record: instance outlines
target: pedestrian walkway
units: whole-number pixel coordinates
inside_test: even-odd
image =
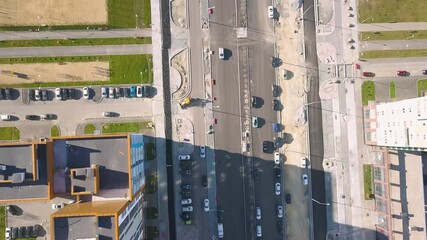
[[[421,40],[397,40],[375,41],[364,41],[360,42],[360,50],[364,51],[377,50],[399,50],[420,49],[426,49],[427,47],[427,40],[419,39]]]
[[[44,39],[70,39],[93,38],[113,38],[136,37],[151,37],[152,33],[152,29],[141,29],[126,29],[104,30],[83,30],[43,31],[38,32],[18,31],[12,31],[0,32],[0,41],[7,40],[21,40]]]
[[[427,30],[427,22],[403,22],[401,23],[376,23],[358,24],[358,28],[359,32],[366,32],[373,31],[371,32],[378,31],[400,31],[421,30]]]

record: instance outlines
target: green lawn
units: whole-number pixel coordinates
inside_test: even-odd
[[[150,27],[151,21],[151,9],[150,0],[144,0],[140,1],[136,0],[108,0],[108,20],[110,28],[125,28],[146,27],[144,28]]]
[[[123,133],[137,133],[141,130],[149,127],[148,126],[149,122],[130,122],[128,123],[107,123],[102,126],[102,133],[104,134]]]
[[[390,97],[390,98],[394,98],[392,99],[396,98],[396,87],[394,82],[392,80],[389,85]]]
[[[363,32],[359,34],[359,39],[362,40],[367,41],[367,40],[371,41],[376,40],[408,40],[423,39],[427,39],[427,30],[413,31],[407,30],[409,31],[394,31],[372,32]]]
[[[20,138],[20,130],[15,127],[0,127],[0,140],[19,140]]]
[[[372,100],[372,101],[376,99],[375,87],[375,83],[372,81],[365,81],[362,85],[362,105],[366,105],[369,103],[367,102]]]
[[[0,206],[0,239],[4,239],[5,234],[6,220],[6,208],[4,206]]]
[[[51,131],[51,137],[56,137],[60,136],[60,130],[59,126],[55,125],[53,126],[52,127],[50,133]]]
[[[142,37],[140,38],[97,38],[91,39],[93,38],[79,39],[51,39],[29,40],[10,40],[0,41],[0,48],[13,47],[32,47],[55,46],[82,46],[105,45],[114,45],[137,44],[151,44],[151,37]]]
[[[403,0],[358,0],[358,20],[360,24],[362,22],[367,23],[384,23],[392,21],[401,22],[427,22],[427,15],[425,14],[425,10],[427,7],[427,1],[423,0],[409,0],[411,1]]]
[[[370,164],[364,164],[363,167],[364,185],[364,190],[365,200],[368,200],[373,198],[373,190],[372,171],[372,165]]]
[[[7,85],[9,87],[21,88],[44,87],[76,86],[114,84],[136,84],[141,83],[153,84],[153,70],[152,55],[118,55],[116,56],[73,56],[51,57],[14,58],[0,58],[0,64],[40,63],[48,63],[73,62],[109,61],[111,73],[110,82],[102,81],[87,81],[65,82],[30,83],[26,84],[21,84]],[[0,85],[0,87],[4,87],[5,85]]]
[[[94,132],[96,129],[96,128],[94,124],[87,124],[84,128],[84,134],[94,134]]]
[[[415,49],[411,50],[379,50],[365,51],[361,52],[361,58],[365,59],[376,58],[394,58],[415,57],[426,57],[427,55],[427,49]]]
[[[418,80],[417,83],[418,97],[421,97],[423,94],[423,92],[427,91],[427,79],[423,79],[425,80]]]
[[[155,157],[156,150],[155,148],[155,144],[153,143],[146,143],[145,146],[146,160],[153,160]]]

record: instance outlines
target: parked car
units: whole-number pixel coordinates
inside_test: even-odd
[[[268,142],[267,141],[263,141],[262,144],[262,149],[265,154],[268,150]]]
[[[35,89],[35,100],[39,101],[40,99],[41,101],[41,93],[40,89]]]
[[[40,226],[38,225],[34,225],[33,228],[33,230],[31,234],[31,237],[37,237],[39,236]]]
[[[280,233],[283,233],[283,225],[282,221],[278,221],[277,224],[277,228]]]
[[[120,89],[122,88],[116,87],[115,88],[115,93],[117,98],[118,98],[122,96]]]
[[[188,170],[182,170],[181,169],[180,174],[191,175],[191,170],[187,169]]]
[[[191,184],[181,184],[181,189],[184,190],[191,190]]]
[[[131,98],[136,97],[136,87],[135,86],[131,86],[130,88],[130,92],[129,95]]]
[[[283,208],[280,204],[278,207],[277,205],[277,216],[278,218],[282,218],[283,216]]]
[[[184,212],[181,214],[181,218],[184,220],[190,220],[191,218],[191,216],[189,212]]]
[[[8,100],[12,100],[12,89],[10,88],[6,88],[5,91],[5,99]]]
[[[281,158],[280,153],[276,151],[275,153],[274,151],[274,163],[276,164],[280,164],[280,160]]]
[[[256,233],[257,237],[262,237],[262,229],[260,225],[257,225],[256,228]]]
[[[101,90],[101,96],[104,98],[108,98],[108,91],[107,87],[102,87]]]
[[[0,100],[6,99],[5,98],[5,96],[4,89],[0,88]]]
[[[276,178],[280,179],[281,175],[281,169],[279,167],[275,167],[274,170],[274,174],[276,177]]]
[[[259,220],[261,219],[261,208],[260,207],[256,207],[256,219]]]
[[[44,101],[48,100],[48,94],[46,89],[42,89],[41,92],[41,99]]]
[[[18,228],[16,227],[12,227],[11,230],[11,238],[13,239],[18,238]]]
[[[182,191],[181,194],[182,197],[185,198],[190,198],[191,196],[191,191]]]
[[[280,195],[281,193],[281,184],[277,182],[276,184],[275,182],[275,193],[276,195]]]
[[[146,86],[142,85],[141,88],[142,93],[142,97],[147,97],[148,95],[148,86]]]
[[[207,212],[210,210],[209,201],[209,199],[204,199],[204,211]]]
[[[285,196],[286,203],[289,204],[291,203],[291,196],[288,192]]]
[[[308,185],[308,178],[307,174],[303,174],[302,176],[302,180],[304,185]]]
[[[305,157],[301,157],[300,161],[301,165],[301,168],[306,168],[307,164],[307,158]]]
[[[61,88],[56,88],[55,91],[55,98],[58,100],[62,100]]]
[[[178,158],[180,160],[190,160],[190,155],[179,155]]]
[[[191,206],[184,206],[186,207],[182,207],[182,212],[192,212],[193,211],[193,207]]]
[[[278,86],[274,84],[272,86],[272,93],[273,97],[278,97],[280,95],[279,86]]]
[[[11,115],[5,114],[1,115],[0,116],[0,120],[3,121],[7,121],[11,120]]]
[[[76,90],[72,88],[68,89],[67,88],[68,95],[68,99],[76,99]]]
[[[205,146],[200,146],[200,156],[201,158],[205,158],[206,156],[206,150]]]
[[[224,60],[225,58],[224,48],[219,48],[218,52],[219,54],[219,58],[220,60]]]
[[[281,130],[281,125],[278,123],[273,123],[272,125],[274,133],[275,132],[280,132]]]
[[[114,117],[118,115],[117,113],[113,112],[105,111],[107,112],[103,112],[103,116],[106,117]]]
[[[252,127],[254,128],[258,128],[259,126],[259,121],[258,117],[252,117]]]
[[[24,117],[28,120],[40,120],[40,117],[37,115],[27,115]]]
[[[8,204],[7,209],[9,212],[11,214],[15,216],[19,214],[18,207],[14,205],[9,205]]]
[[[109,87],[109,98],[113,98],[114,100],[115,96],[115,88],[111,87]]]
[[[64,208],[65,204],[63,203],[53,203],[52,205],[52,209],[59,209]]]
[[[252,96],[251,99],[251,103],[252,107],[257,107],[258,103],[257,98],[256,96]]]
[[[83,90],[83,98],[85,99],[89,99],[90,98],[90,94],[89,89],[88,87],[84,87]]]
[[[267,10],[268,14],[268,18],[273,19],[274,17],[274,7],[272,6],[268,6]]]
[[[32,102],[33,101],[35,100],[35,93],[34,89],[30,89],[28,90],[29,98]],[[0,94],[1,92],[2,88],[1,90],[0,88]]]
[[[279,148],[280,147],[281,139],[278,137],[274,137],[273,139],[273,143],[275,148]]]
[[[45,120],[52,120],[56,118],[56,115],[54,114],[42,114],[41,116],[40,114],[40,119]]]
[[[10,227],[6,227],[5,230],[5,238],[6,240],[10,240],[12,237],[11,228]]]
[[[367,77],[373,77],[376,75],[372,72],[362,72],[362,76]]]
[[[272,100],[273,110],[276,111],[280,111],[280,101],[276,99],[274,99]]]
[[[25,238],[29,238],[31,236],[32,226],[29,226],[25,227],[25,235],[24,233]]]
[[[140,98],[143,97],[142,88],[142,86],[137,86],[136,95],[139,99]]]
[[[190,198],[186,198],[188,199],[182,199],[181,201],[181,205],[188,205],[192,203],[192,199]]]
[[[396,72],[397,76],[408,76],[409,74],[410,73],[404,70],[399,70],[398,72],[397,70],[397,74]]]
[[[61,88],[61,91],[62,99],[65,100],[69,98],[67,89],[65,88]]]
[[[202,186],[207,187],[208,185],[208,181],[207,176],[202,176]]]
[[[18,228],[18,238],[24,238],[25,231],[25,227],[23,226],[22,226]]]
[[[422,74],[427,75],[427,70],[422,70]]]

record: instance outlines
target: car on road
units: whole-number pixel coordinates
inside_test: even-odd
[[[281,139],[278,137],[274,137],[273,140],[274,146],[275,148],[279,148],[280,147]]]
[[[179,155],[178,158],[180,160],[190,160],[190,155]]]
[[[281,176],[281,169],[278,167],[274,167],[274,175],[277,176],[275,177],[279,179]]]
[[[283,225],[282,221],[278,221],[277,224],[277,230],[281,233],[283,233]]]
[[[288,192],[285,196],[285,200],[287,204],[290,204],[291,202],[291,196]]]
[[[277,182],[275,184],[275,193],[276,195],[280,195],[281,193],[281,184]]]
[[[65,204],[63,203],[53,203],[52,205],[52,209],[59,209],[64,208]]]
[[[218,238],[222,238],[224,237],[223,224],[224,223],[218,223],[217,227],[218,231]]]
[[[191,191],[182,191],[181,194],[182,198],[190,198],[191,196]]]
[[[40,119],[45,120],[52,120],[56,118],[56,115],[54,114],[42,114],[41,116],[40,114]]]
[[[132,98],[136,97],[136,87],[135,86],[131,86],[129,92],[129,97]]]
[[[40,117],[37,115],[27,115],[24,117],[28,120],[40,120]]]
[[[90,97],[89,88],[88,87],[84,87],[83,90],[83,98],[85,99],[89,99]]]
[[[278,86],[274,84],[272,84],[272,93],[273,97],[278,97],[280,95],[279,86]]]
[[[204,211],[207,212],[210,210],[209,201],[209,199],[204,199]]]
[[[101,96],[104,98],[108,98],[108,91],[107,87],[102,87],[101,90]]]
[[[10,240],[12,238],[11,234],[12,236],[11,232],[11,228],[10,227],[6,227],[5,230],[5,238],[6,240]]]
[[[206,147],[204,146],[200,146],[200,156],[201,158],[205,158],[206,156]]]
[[[258,103],[257,98],[256,96],[252,96],[251,99],[251,103],[252,107],[257,107]]]
[[[268,142],[267,141],[263,141],[262,144],[262,149],[265,154],[268,150]]]
[[[185,206],[183,207],[182,208],[182,212],[192,212],[193,211],[193,207],[191,206]]]
[[[191,175],[191,170],[187,169],[188,170],[182,170],[181,169],[180,174]]]
[[[276,151],[275,153],[274,151],[274,163],[276,164],[280,164],[280,157],[281,159],[280,153]]]
[[[261,208],[260,207],[256,207],[256,219],[259,220],[261,219]]]
[[[58,100],[62,100],[61,88],[56,88],[55,91],[55,98]]]
[[[115,88],[113,87],[109,87],[109,98],[113,98],[114,100],[115,96]]]
[[[137,86],[136,96],[139,98],[143,97],[142,88],[142,86]]]
[[[373,77],[376,75],[372,72],[362,72],[362,76],[365,77]]]
[[[41,90],[39,89],[35,89],[35,100],[39,101],[40,99],[41,101]]]
[[[274,99],[272,100],[273,110],[276,111],[280,111],[280,101],[276,99]]]
[[[280,204],[278,207],[277,205],[277,216],[278,218],[282,218],[283,216],[283,208]]]
[[[410,73],[404,70],[400,70],[396,72],[397,76],[408,76],[409,74]]]
[[[300,161],[301,165],[301,168],[306,168],[307,164],[307,158],[305,157],[301,157]]]
[[[262,229],[260,225],[257,225],[256,228],[256,233],[257,237],[262,237]]]
[[[422,74],[427,75],[427,69],[423,70],[422,69]]]
[[[106,111],[102,113],[104,117],[114,117],[118,115],[114,112],[113,112]]]
[[[208,185],[208,181],[207,176],[202,176],[202,185],[203,187],[207,187]]]
[[[190,198],[186,198],[188,199],[182,199],[181,201],[181,205],[188,205],[192,203],[192,199]]]
[[[280,132],[281,130],[281,125],[278,123],[273,123],[272,126],[274,132]]]
[[[252,127],[254,128],[258,128],[259,126],[259,121],[258,117],[252,117]]]
[[[273,19],[274,17],[274,7],[272,6],[268,6],[267,10],[268,16],[268,18]]]
[[[181,189],[184,190],[191,190],[191,184],[181,184]]]
[[[219,52],[219,58],[220,60],[224,60],[225,58],[224,48],[219,48],[218,54]]]
[[[302,180],[304,185],[308,185],[308,178],[307,174],[303,174],[302,176]]]

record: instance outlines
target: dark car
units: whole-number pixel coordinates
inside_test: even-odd
[[[30,89],[28,90],[29,98],[30,100],[35,101],[35,90],[34,89]]]
[[[286,203],[289,204],[291,203],[291,196],[288,192],[285,196]]]
[[[18,238],[18,228],[17,227],[13,227],[12,229],[11,227],[11,231],[12,239]]]
[[[408,76],[409,74],[410,73],[404,70],[399,70],[398,72],[397,70],[397,74],[396,72],[397,76]]]
[[[262,144],[262,149],[265,154],[268,150],[268,142],[267,141],[263,141]]]
[[[275,168],[274,169],[274,175],[278,178],[282,177],[281,176],[281,169],[277,167]]]
[[[273,84],[272,87],[272,93],[273,97],[278,97],[280,93],[279,88],[277,85]]]
[[[273,106],[273,110],[276,111],[280,111],[280,101],[276,99],[273,99],[272,102]]]
[[[136,97],[136,87],[135,86],[131,86],[130,89],[129,97],[130,96],[132,98]]]
[[[123,96],[122,93],[121,88],[117,87],[115,87],[116,98],[117,97],[118,98]]]
[[[185,212],[181,214],[181,218],[184,220],[190,220],[191,218],[191,216],[189,212]]]
[[[25,229],[25,235],[24,233],[25,238],[29,238],[31,236],[32,228],[34,227],[30,226],[27,226]]]
[[[41,118],[37,115],[27,115],[24,117],[28,120],[38,120]]]
[[[182,191],[181,194],[182,198],[191,198],[191,191]]]
[[[184,190],[191,190],[191,184],[181,184],[181,189]]]
[[[275,148],[279,148],[280,147],[281,139],[278,137],[274,137],[273,139],[273,143]]]
[[[10,88],[6,88],[5,91],[5,98],[3,99],[11,100],[12,98],[12,89]]]
[[[362,72],[362,76],[367,77],[373,77],[376,75],[372,72]]]
[[[41,100],[45,101],[46,100],[48,99],[47,92],[47,90],[43,89],[41,91]]]
[[[68,99],[68,92],[66,88],[61,88],[61,92],[62,98],[65,99],[63,100]]]
[[[15,216],[18,215],[19,211],[18,212],[18,207],[14,205],[10,205],[6,208],[8,208],[8,210],[10,213],[11,214]]]
[[[75,99],[75,89],[67,89],[68,95],[68,99]]]
[[[34,225],[31,233],[31,237],[38,237],[40,229],[40,226],[38,225]]]
[[[19,227],[18,230],[18,238],[23,238],[25,233],[25,227]]]
[[[427,75],[427,70],[422,70],[422,74]]]
[[[3,100],[5,98],[4,89],[0,88],[0,100]]]
[[[208,185],[208,181],[207,176],[202,176],[202,186],[207,187]]]
[[[189,175],[191,174],[191,170],[187,169],[189,170],[182,170],[181,169],[180,174],[184,174]]]

